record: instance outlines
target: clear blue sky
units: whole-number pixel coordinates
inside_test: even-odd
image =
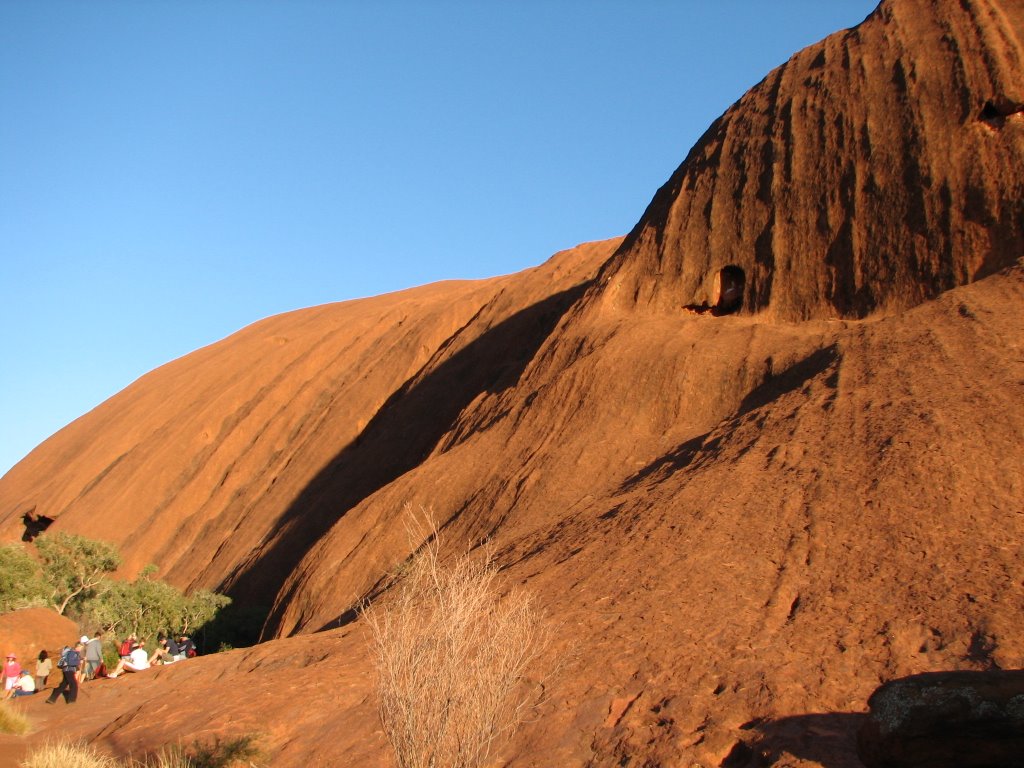
[[[658,0],[266,1],[0,0],[0,322],[3,354],[0,372],[0,475],[47,437],[150,370],[272,314],[454,278],[479,278],[519,271],[580,242],[625,234],[711,121],[789,55],[837,30],[857,24],[874,8],[874,0],[683,1]]]

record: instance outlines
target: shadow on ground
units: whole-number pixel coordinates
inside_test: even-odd
[[[728,768],[752,768],[756,766],[784,764],[783,754],[818,763],[825,768],[864,768],[857,755],[857,734],[867,715],[859,713],[837,712],[796,715],[753,724],[749,729],[757,735],[750,745],[750,752],[747,756],[737,755],[737,761],[722,763]]]

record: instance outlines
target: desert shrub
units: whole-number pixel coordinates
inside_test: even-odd
[[[34,605],[49,605],[86,628],[91,627],[149,639],[160,633],[193,633],[214,620],[231,601],[228,596],[201,589],[188,596],[171,585],[154,577],[156,566],[148,566],[132,581],[113,580],[108,576],[120,565],[121,557],[115,545],[61,532],[39,536],[35,542],[39,562],[20,544],[0,545],[0,613]]]
[[[233,768],[240,765],[249,766],[253,761],[262,758],[262,752],[257,745],[258,738],[252,734],[224,739],[216,738],[209,744],[196,743],[188,752],[189,765],[195,768]]]
[[[179,627],[182,632],[189,634],[211,622],[221,611],[229,606],[232,602],[231,598],[222,594],[201,589],[182,599]]]
[[[38,605],[46,605],[49,594],[46,583],[43,579],[40,566],[22,545],[14,543],[0,546],[0,613]]]
[[[475,557],[469,552],[442,564],[438,532],[432,525],[427,541],[409,561],[387,599],[364,607],[362,614],[371,632],[378,681],[379,713],[385,733],[394,750],[400,768],[469,768],[485,764],[498,739],[509,735],[539,703],[542,689],[538,681],[529,682],[527,672],[550,644],[551,630],[531,596],[520,589],[501,593],[495,564],[487,553]]]
[[[5,733],[18,735],[22,735],[28,732],[30,725],[28,718],[5,701],[0,701],[0,733]]]
[[[20,764],[22,768],[119,768],[120,764],[116,759],[103,754],[91,746],[81,743],[55,742],[34,751]]]

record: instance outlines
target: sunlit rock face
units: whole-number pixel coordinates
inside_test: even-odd
[[[755,86],[708,129],[684,162],[660,190],[605,275],[606,290],[618,305],[667,309],[709,301],[714,273],[730,263],[745,270],[748,285],[744,308],[787,319],[863,317],[877,311],[904,308],[1007,267],[1024,253],[1024,82],[1021,65],[1020,31],[1024,25],[1024,8],[1020,2],[909,2],[885,2],[860,25],[801,51]]]

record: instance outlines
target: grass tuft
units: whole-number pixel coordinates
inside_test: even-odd
[[[188,749],[178,746],[168,746],[142,760],[131,759],[119,760],[102,754],[93,747],[85,744],[60,742],[48,745],[34,752],[20,764],[22,768],[247,768],[256,764],[252,761],[262,758],[262,751],[256,746],[257,736],[248,735],[227,739],[217,738],[212,744],[204,745],[197,743]]]
[[[93,747],[80,743],[58,742],[43,747],[33,752],[20,764],[21,768],[118,768],[119,764],[115,759],[101,753]]]
[[[0,701],[0,733],[5,733],[19,735],[24,735],[30,728],[30,722],[26,716],[6,702]]]

